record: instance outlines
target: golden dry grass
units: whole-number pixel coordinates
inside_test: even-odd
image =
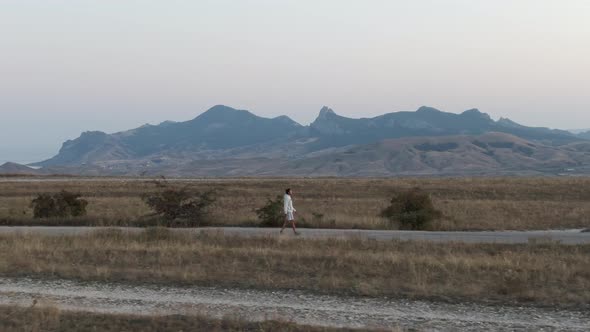
[[[569,246],[547,243],[520,245],[401,242],[383,242],[355,240],[294,240],[278,238],[247,239],[220,236],[213,234],[194,235],[169,233],[166,229],[149,229],[143,233],[131,235],[113,231],[102,231],[92,235],[53,237],[34,235],[0,235],[0,275],[17,277],[22,276],[68,278],[87,280],[116,281],[276,289],[299,289],[316,292],[357,295],[429,298],[478,301],[521,302],[555,305],[587,305],[590,301],[590,246]]]
[[[186,185],[197,190],[214,189],[218,191],[218,201],[212,208],[212,223],[216,225],[251,225],[257,222],[254,210],[262,206],[267,199],[281,195],[286,187],[293,187],[295,204],[299,212],[299,219],[310,227],[384,229],[397,228],[378,216],[396,190],[420,187],[431,194],[436,208],[443,212],[443,217],[430,227],[434,230],[517,230],[583,228],[590,227],[590,178],[417,178],[398,179],[228,179],[170,182],[175,185],[182,186]],[[156,190],[156,186],[148,180],[111,180],[70,178],[65,181],[39,182],[0,182],[0,223],[33,223],[29,204],[35,193],[52,192],[64,189],[82,193],[89,201],[88,218],[80,220],[80,224],[113,225],[132,225],[141,224],[140,217],[150,212],[140,198],[142,194]],[[322,221],[313,217],[314,213],[323,215]],[[75,224],[77,220],[71,220],[66,223]]]
[[[287,322],[274,321],[258,322],[248,322],[230,318],[222,319],[213,319],[202,316],[186,316],[182,315],[164,316],[144,316],[79,312],[61,311],[53,307],[28,308],[5,306],[0,306],[0,331],[27,332],[64,332],[97,331],[105,332],[114,331],[168,332],[191,331],[205,331],[209,332],[234,331],[250,331],[254,332],[273,331],[298,332],[318,332],[357,331],[352,329],[343,329],[305,326]]]

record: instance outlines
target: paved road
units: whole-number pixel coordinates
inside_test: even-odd
[[[278,319],[313,325],[361,328],[395,328],[430,331],[585,331],[590,324],[590,311],[582,309],[537,308],[533,306],[489,305],[473,303],[442,303],[412,300],[322,295],[298,291],[232,289],[207,287],[176,287],[157,285],[153,286],[97,282],[80,282],[68,280],[51,280],[20,278],[0,278],[0,304],[28,306],[36,299],[40,305],[46,303],[64,310],[69,310],[150,315],[155,314],[191,314],[198,313],[216,317],[231,316],[253,320]]]
[[[550,231],[501,231],[479,232],[441,232],[405,231],[354,230],[321,229],[300,229],[301,238],[354,238],[384,241],[394,240],[417,240],[439,242],[491,243],[504,243],[557,242],[564,244],[590,244],[590,233],[584,233],[580,230]],[[232,236],[255,237],[279,236],[279,230],[275,228],[251,228],[229,227],[207,227],[203,228],[175,228],[171,231],[185,233],[216,232]],[[0,234],[19,233],[38,233],[48,235],[68,235],[85,234],[104,228],[90,227],[19,227],[1,226]],[[123,227],[118,229],[124,232],[136,233],[144,230],[143,228]],[[290,229],[286,229],[282,237],[287,238],[295,237]]]

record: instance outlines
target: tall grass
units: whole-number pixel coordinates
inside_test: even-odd
[[[199,191],[214,189],[218,192],[218,200],[212,208],[212,222],[216,225],[252,225],[258,223],[255,210],[263,206],[269,198],[273,198],[287,187],[293,188],[295,205],[298,211],[298,217],[307,227],[385,229],[398,227],[378,215],[388,204],[394,193],[418,186],[431,195],[435,209],[442,211],[442,216],[431,225],[431,230],[519,230],[542,229],[590,228],[590,178],[462,178],[452,179],[430,178],[408,179],[240,179],[206,180],[195,182],[184,182],[180,185]],[[29,205],[32,198],[38,193],[65,190],[82,193],[89,202],[87,219],[71,220],[69,224],[114,225],[153,225],[141,217],[151,212],[141,199],[141,195],[158,189],[151,182],[118,180],[102,181],[84,181],[75,178],[60,182],[0,182],[0,224],[31,224],[41,222],[33,220]],[[320,220],[313,215],[320,215],[324,217]]]
[[[164,229],[151,229],[146,232],[133,235],[111,231],[82,236],[47,237],[36,235],[0,235],[0,276],[33,276],[92,280],[277,289],[297,289],[327,293],[378,296],[393,296],[481,301],[516,302],[529,302],[564,305],[587,305],[590,301],[590,246],[569,246],[547,243],[520,245],[401,242],[381,242],[357,240],[292,240],[280,238],[263,238],[251,239],[228,237],[212,234],[193,235],[172,233]]]

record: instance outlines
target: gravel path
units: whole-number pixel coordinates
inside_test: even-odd
[[[563,244],[585,244],[590,243],[590,232],[582,232],[582,230],[528,231],[500,231],[478,232],[443,232],[358,230],[320,229],[300,229],[301,238],[357,238],[383,241],[398,240],[416,240],[440,242],[494,243],[559,242]],[[206,227],[204,228],[176,228],[171,230],[175,232],[189,233],[210,232],[218,232],[228,235],[250,237],[279,236],[279,231],[275,228],[220,227]],[[49,235],[68,235],[85,234],[101,228],[94,227],[22,227],[0,226],[0,234],[15,233],[37,233]],[[126,232],[135,233],[143,231],[143,228],[122,227],[117,229]],[[286,228],[283,238],[293,237],[292,231]]]
[[[60,280],[44,280],[0,278],[0,303],[5,304],[29,306],[35,298],[41,303],[50,303],[62,309],[115,313],[140,314],[204,314],[216,317],[231,315],[253,320],[278,318],[305,324],[340,327],[389,328],[395,327],[412,328],[429,331],[479,331],[483,330],[530,331],[587,331],[590,326],[590,313],[584,311],[505,306],[489,306],[471,303],[453,304],[420,301],[346,297],[316,295],[297,291],[265,291],[192,287],[182,288],[100,283],[88,283]]]

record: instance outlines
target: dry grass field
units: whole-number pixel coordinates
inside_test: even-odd
[[[460,301],[512,302],[570,306],[588,305],[590,301],[590,246],[570,246],[548,243],[518,245],[403,242],[382,242],[355,240],[313,240],[278,238],[235,238],[205,233],[201,235],[175,234],[163,228],[148,228],[146,232],[132,235],[110,230],[98,231],[94,234],[80,236],[0,235],[0,275],[14,277],[60,278],[117,282],[169,284],[270,289],[294,289],[335,294],[402,297]]]
[[[0,331],[27,332],[74,332],[85,331],[118,332],[123,331],[162,332],[197,331],[217,332],[226,331],[249,331],[253,332],[274,331],[297,332],[315,332],[356,331],[352,329],[342,329],[304,326],[286,322],[273,321],[261,322],[248,322],[229,318],[220,320],[197,316],[140,316],[61,311],[53,307],[27,308],[4,306],[0,306]]]
[[[380,211],[386,206],[393,193],[399,190],[419,187],[431,194],[436,208],[442,211],[442,217],[430,226],[430,230],[516,230],[586,228],[590,227],[590,178],[411,178],[389,179],[297,179],[216,179],[189,181],[171,181],[171,185],[184,186],[203,191],[213,189],[218,192],[218,200],[212,208],[211,221],[212,225],[256,225],[257,221],[254,210],[262,206],[267,199],[281,195],[286,187],[293,188],[295,205],[299,213],[298,217],[302,226],[331,228],[395,229],[399,227],[378,216]],[[141,195],[159,189],[148,179],[97,179],[71,178],[61,181],[55,178],[50,182],[43,182],[30,177],[28,182],[14,182],[0,181],[0,224],[128,225],[148,225],[141,217],[151,212],[141,199]],[[90,202],[87,217],[67,220],[33,220],[29,201],[38,193],[55,192],[63,189],[81,193]]]

